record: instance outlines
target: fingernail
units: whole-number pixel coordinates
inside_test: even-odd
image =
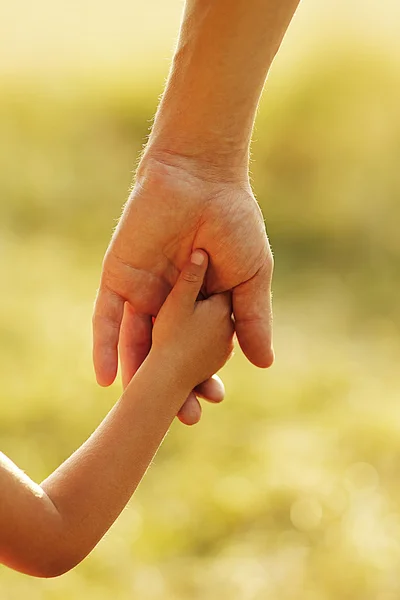
[[[204,256],[203,253],[196,251],[192,253],[191,258],[191,263],[192,263],[199,266],[203,264],[204,260]]]

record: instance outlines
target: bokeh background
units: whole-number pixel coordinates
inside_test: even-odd
[[[303,0],[269,76],[254,135],[252,171],[255,191],[264,212],[276,260],[274,289],[277,362],[269,372],[256,370],[237,353],[223,373],[228,397],[221,407],[205,406],[201,424],[189,430],[176,422],[132,502],[92,555],[71,573],[52,581],[33,580],[4,568],[0,569],[1,600],[204,600],[397,600],[400,596],[400,336],[399,280],[400,250],[400,44],[398,30],[400,7],[397,1],[353,0]],[[87,437],[119,396],[119,383],[106,391],[95,384],[91,363],[91,311],[104,250],[129,188],[133,171],[167,72],[182,9],[182,0],[50,0],[16,0],[0,5],[0,284],[0,448],[39,482]]]

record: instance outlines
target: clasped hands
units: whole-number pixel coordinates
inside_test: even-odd
[[[204,297],[227,291],[232,291],[232,307],[235,330],[240,346],[247,357],[255,366],[268,367],[273,363],[272,333],[271,284],[273,262],[261,212],[247,181],[226,179],[221,175],[212,175],[182,161],[159,157],[146,159],[139,168],[135,185],[105,255],[93,317],[93,358],[97,381],[104,386],[110,385],[116,377],[119,359],[121,366],[123,386],[127,385],[150,351],[154,319],[160,310],[193,250],[197,248],[204,249],[210,259],[202,290]],[[191,393],[177,415],[188,426],[200,420],[201,412],[198,396],[213,402],[220,402],[224,396],[224,385],[216,375],[199,384]]]

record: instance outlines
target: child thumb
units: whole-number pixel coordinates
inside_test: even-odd
[[[182,305],[193,308],[203,284],[208,265],[208,256],[206,252],[197,248],[192,254],[189,261],[185,265],[174,287],[173,292],[176,300]]]

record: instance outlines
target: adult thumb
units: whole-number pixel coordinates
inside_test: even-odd
[[[196,302],[202,286],[203,284],[208,265],[208,256],[206,252],[197,248],[191,255],[190,259],[185,265],[181,272],[172,292],[175,302],[179,303],[182,306],[189,308],[193,308]]]

